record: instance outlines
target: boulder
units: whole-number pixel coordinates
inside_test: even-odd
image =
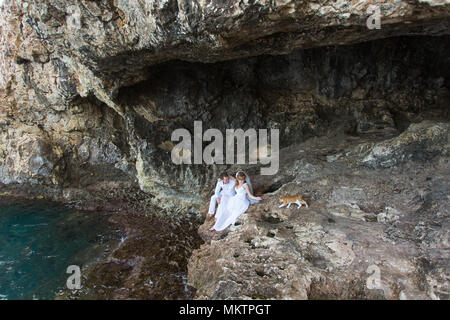
[[[424,161],[428,160],[434,156],[441,154],[447,154],[449,149],[449,123],[437,123],[430,121],[424,121],[420,123],[411,124],[407,130],[398,136],[394,138],[374,144],[368,154],[362,159],[361,163],[366,166],[388,168],[410,160],[420,160]]]

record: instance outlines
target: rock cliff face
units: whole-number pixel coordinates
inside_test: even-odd
[[[366,25],[368,1],[313,0],[305,1],[185,1],[179,0],[139,1],[2,0],[0,6],[0,184],[3,194],[41,195],[91,209],[124,206],[144,211],[150,206],[157,206],[162,215],[201,217],[201,212],[223,165],[173,165],[170,156],[172,131],[183,127],[192,132],[195,119],[203,122],[203,129],[252,128],[280,129],[280,173],[271,177],[257,177],[258,166],[243,166],[253,175],[260,193],[267,193],[267,201],[251,209],[243,224],[217,243],[202,247],[192,258],[191,264],[212,268],[203,277],[192,268],[190,277],[198,289],[198,297],[319,297],[332,295],[346,297],[445,297],[443,265],[448,246],[442,233],[449,228],[445,213],[445,194],[448,190],[448,142],[450,50],[449,46],[450,4],[445,0],[372,1],[381,9],[381,29],[369,30]],[[396,264],[383,271],[390,275],[381,292],[368,292],[353,287],[336,291],[347,276],[360,274],[369,266],[361,262],[366,252],[373,262],[381,252],[391,255]],[[253,256],[252,241],[263,236],[274,258],[289,261],[280,274],[282,284],[275,286],[260,265],[229,257],[228,242]],[[313,204],[305,216],[275,209],[275,195],[306,191]],[[233,276],[233,267],[248,269],[248,280],[222,280]],[[205,264],[200,255],[226,260],[235,265]],[[403,239],[395,250],[378,237],[398,237]],[[363,235],[372,240],[373,252],[365,245]],[[414,238],[410,234],[416,227],[424,232]],[[394,274],[402,274],[407,280],[396,282]],[[263,275],[252,278],[254,266]],[[328,241],[336,247],[326,249]],[[422,235],[428,240],[420,245]]]
[[[136,180],[142,190],[153,195],[156,203],[163,199],[169,208],[182,203],[196,212],[203,201],[199,194],[213,183],[219,168],[200,166],[189,167],[175,166],[168,162],[170,133],[176,128],[192,128],[194,120],[202,120],[214,128],[284,127],[282,143],[286,145],[309,136],[323,134],[335,114],[356,119],[357,132],[400,123],[398,128],[404,129],[410,119],[425,110],[431,112],[429,106],[443,104],[443,87],[448,75],[446,71],[447,38],[419,40],[410,39],[379,41],[348,47],[328,47],[295,52],[285,56],[260,56],[264,54],[287,54],[296,49],[319,46],[348,44],[395,35],[446,35],[449,29],[449,7],[445,1],[382,1],[378,3],[382,13],[382,29],[369,31],[366,26],[368,2],[364,1],[221,1],[17,1],[4,0],[1,12],[1,145],[0,182],[5,183],[37,183],[82,188],[99,180]],[[214,64],[203,63],[232,60]]]

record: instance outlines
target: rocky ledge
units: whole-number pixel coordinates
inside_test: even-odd
[[[281,151],[283,165],[280,174],[289,177],[290,182],[282,183],[276,191],[262,194],[264,202],[254,205],[229,229],[219,233],[208,231],[213,221],[207,222],[198,229],[205,242],[199,249],[195,250],[189,261],[189,283],[197,289],[196,299],[438,299],[449,299],[449,198],[450,190],[449,171],[449,124],[425,121],[411,126],[401,135],[388,139],[378,136],[357,137],[348,135],[335,135],[312,139]],[[288,208],[279,208],[279,195],[303,194],[310,207],[298,209],[295,204]],[[261,183],[256,176],[255,184],[262,192]]]

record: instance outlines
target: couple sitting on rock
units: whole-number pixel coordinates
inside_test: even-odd
[[[238,171],[236,177],[230,176],[225,172],[221,173],[215,189],[215,193],[211,198],[208,215],[209,220],[214,214],[216,207],[216,203],[218,204],[217,211],[215,215],[215,225],[209,230],[222,231],[230,225],[234,225],[239,216],[247,211],[248,208],[251,203],[256,203],[262,200],[262,197],[254,197],[250,179],[246,173],[242,171]]]

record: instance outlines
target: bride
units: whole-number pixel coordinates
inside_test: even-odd
[[[236,194],[232,197],[225,203],[221,203],[217,209],[216,216],[216,221],[214,225],[210,230],[222,231],[230,225],[234,225],[239,216],[247,211],[250,203],[260,202],[263,198],[253,196],[252,192],[253,192],[250,180],[247,174],[243,171],[239,171],[236,175],[236,179],[233,177],[229,177],[235,180],[235,186]]]

